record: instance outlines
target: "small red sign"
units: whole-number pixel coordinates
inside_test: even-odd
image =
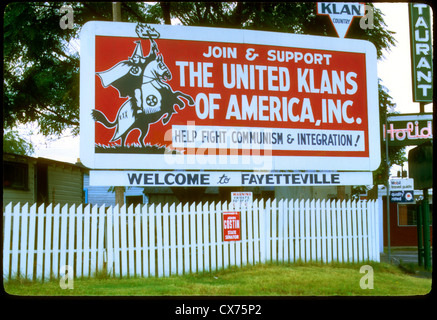
[[[241,228],[240,219],[240,212],[234,211],[232,212],[223,212],[223,240],[226,241],[237,241],[241,240],[240,236],[241,232],[240,233]]]

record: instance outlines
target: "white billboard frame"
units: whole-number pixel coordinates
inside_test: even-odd
[[[328,37],[259,31],[230,29],[163,25],[152,25],[158,29],[162,39],[179,39],[197,41],[211,41],[227,43],[241,43],[259,45],[267,45],[298,48],[364,53],[366,64],[367,107],[368,121],[369,157],[348,157],[282,156],[229,155],[225,164],[220,155],[203,155],[198,160],[192,157],[168,154],[105,154],[95,152],[95,123],[90,114],[94,107],[95,95],[94,81],[96,73],[95,66],[95,36],[136,37],[135,29],[136,23],[106,22],[100,22],[93,21],[85,24],[81,31],[80,94],[80,134],[81,138],[80,157],[83,164],[91,169],[128,169],[145,170],[149,169],[202,170],[331,170],[354,171],[374,171],[380,166],[380,147],[379,114],[377,73],[376,68],[376,48],[370,41],[351,39],[343,39]]]

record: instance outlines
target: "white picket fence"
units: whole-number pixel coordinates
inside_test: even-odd
[[[251,208],[241,208],[241,240],[228,242],[222,240],[222,212],[235,209],[226,203],[208,203],[169,205],[144,205],[125,207],[69,206],[51,205],[45,206],[10,204],[5,207],[3,218],[3,279],[22,278],[46,280],[63,276],[67,265],[73,268],[75,277],[89,277],[104,272],[116,277],[134,276],[147,277],[179,275],[266,262],[320,261],[326,263],[335,261],[350,262],[379,261],[377,201],[276,200],[253,201]]]

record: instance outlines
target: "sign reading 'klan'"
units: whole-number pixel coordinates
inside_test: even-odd
[[[354,17],[360,17],[364,16],[365,12],[365,3],[334,2],[318,2],[317,5],[317,14],[322,15],[328,15],[332,22],[339,37],[344,38],[347,32]]]
[[[379,165],[379,120],[375,46],[366,41],[244,30],[110,22],[88,22],[83,28],[81,34],[81,90],[80,94],[81,118],[81,161],[91,169],[233,170],[375,170]]]

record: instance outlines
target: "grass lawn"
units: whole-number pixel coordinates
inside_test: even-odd
[[[61,289],[59,280],[54,280],[42,283],[25,280],[13,280],[4,283],[4,289],[9,295],[28,296],[333,296],[404,296],[427,295],[431,289],[431,279],[415,277],[402,271],[398,267],[382,263],[370,263],[373,269],[373,289],[361,289],[360,284],[360,279],[369,273],[360,273],[360,267],[364,264],[311,264],[295,263],[293,264],[262,264],[193,275],[173,276],[165,278],[115,278],[103,276],[83,279],[74,279],[74,289]]]

